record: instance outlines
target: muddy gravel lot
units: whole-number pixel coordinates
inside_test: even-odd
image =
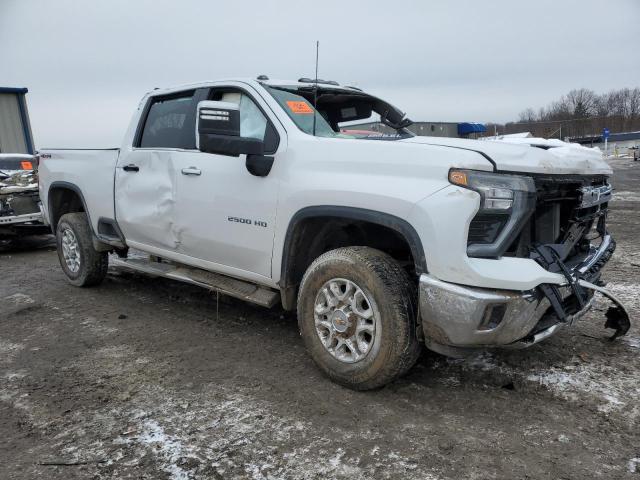
[[[331,383],[316,369],[305,352],[292,314],[252,306],[193,287],[113,269],[99,288],[78,289],[66,283],[49,236],[3,245],[0,251],[0,479],[131,479],[322,479],[535,479],[640,478],[640,162],[613,160],[617,198],[612,203],[610,226],[618,241],[618,252],[607,268],[608,286],[626,302],[632,315],[632,329],[627,337],[612,343],[603,327],[606,302],[598,303],[590,314],[549,340],[524,351],[480,353],[466,360],[452,360],[427,351],[406,377],[378,391],[357,393]]]

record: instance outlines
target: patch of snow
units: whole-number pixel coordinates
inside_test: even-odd
[[[23,369],[22,371],[14,372],[6,372],[3,376],[3,378],[9,381],[18,380],[26,377],[27,375]]]
[[[640,193],[636,192],[628,191],[614,191],[612,199],[613,202],[625,201],[626,202],[640,202]]]
[[[602,152],[598,147],[593,148],[574,143],[565,142],[558,139],[547,139],[539,137],[523,136],[515,135],[504,135],[496,137],[485,137],[486,140],[513,144],[537,146],[549,148],[549,152],[558,156],[562,156],[577,152],[585,153],[602,158]]]
[[[504,366],[497,363],[496,362],[493,355],[488,352],[481,352],[466,358],[462,358],[454,359],[448,357],[446,361],[450,364],[456,364],[468,368],[484,371],[492,371],[497,370],[504,371]]]
[[[96,356],[102,358],[117,359],[121,359],[126,357],[130,355],[130,347],[126,345],[115,345],[101,348],[96,351]]]
[[[112,334],[118,332],[118,329],[110,326],[101,324],[95,317],[88,317],[80,323],[84,327],[85,327],[98,334],[102,334],[107,335]]]
[[[631,473],[636,473],[640,470],[638,470],[638,466],[640,465],[640,458],[633,458],[628,461],[628,472]]]
[[[599,404],[598,410],[605,413],[616,411],[624,411],[625,415],[633,421],[640,416],[640,411],[635,407],[633,399],[640,397],[640,373],[634,370],[622,371],[614,366],[600,363],[588,363],[573,365],[557,366],[542,370],[536,369],[519,369],[501,362],[488,352],[485,352],[465,359],[447,360],[451,364],[456,364],[468,369],[487,372],[492,371],[512,377],[517,377],[541,386],[559,397],[574,401],[583,400],[585,396],[594,398]]]
[[[213,469],[224,478],[252,478],[260,480],[286,478],[305,480],[319,478],[349,478],[353,480],[367,480],[384,470],[384,478],[424,479],[437,480],[433,469],[419,464],[384,445],[374,447],[362,457],[354,456],[345,446],[335,447],[335,438],[346,439],[355,438],[350,430],[334,429],[331,438],[318,434],[312,423],[295,416],[280,413],[268,402],[256,401],[255,397],[214,386],[203,401],[202,391],[197,397],[183,397],[173,400],[175,393],[168,394],[158,386],[136,395],[144,403],[147,414],[141,411],[125,413],[127,429],[113,444],[115,450],[123,449],[128,462],[132,455],[139,459],[152,450],[161,468],[170,474],[172,479],[191,478],[197,472],[191,467],[181,464],[180,459],[187,457],[196,458],[204,468]],[[362,437],[370,441],[376,436],[369,432]],[[161,419],[162,425],[154,419]]]
[[[12,303],[17,306],[18,305],[24,305],[33,304],[36,302],[30,296],[22,293],[16,293],[3,298],[4,301]]]
[[[141,433],[136,440],[137,442],[150,447],[155,456],[161,459],[163,470],[169,474],[171,479],[176,480],[190,480],[189,472],[177,465],[178,460],[183,457],[188,456],[191,452],[187,450],[177,438],[167,434],[159,423],[152,419],[147,419],[143,424],[143,428]]]
[[[626,337],[622,337],[622,341],[633,348],[640,348],[640,337],[630,336],[624,336]]]
[[[12,362],[14,357],[22,350],[26,347],[22,344],[14,343],[4,340],[0,340],[0,363],[8,363]]]
[[[568,371],[554,367],[548,370],[531,373],[525,378],[529,381],[535,382],[547,388],[560,396],[576,401],[580,396],[585,394],[593,396],[601,400],[598,410],[607,413],[613,410],[622,410],[627,404],[627,399],[637,397],[640,393],[640,386],[638,376],[632,373],[626,374],[609,366],[593,364],[577,365],[574,370]]]
[[[636,283],[619,283],[611,282],[607,284],[606,288],[614,294],[624,304],[627,309],[640,309],[640,284]]]

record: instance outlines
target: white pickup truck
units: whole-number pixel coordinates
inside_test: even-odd
[[[256,79],[217,81],[151,91],[141,100],[119,150],[41,150],[40,192],[46,219],[56,232],[61,267],[73,286],[97,285],[105,276],[109,262],[156,275],[196,284],[269,307],[279,303],[287,310],[297,310],[300,331],[313,361],[334,380],[353,389],[376,388],[400,376],[414,364],[422,345],[450,356],[488,347],[523,348],[544,339],[586,312],[597,289],[604,293],[599,272],[616,247],[604,223],[612,190],[607,180],[612,171],[597,151],[577,146],[513,145],[499,142],[415,136],[406,129],[411,123],[398,108],[361,90],[322,80],[277,81],[261,76]],[[629,319],[621,304],[608,310],[606,326],[622,336],[629,329]],[[350,135],[348,126],[361,121],[379,121],[397,133],[378,135],[356,130]]]

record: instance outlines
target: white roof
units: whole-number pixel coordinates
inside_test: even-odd
[[[146,95],[160,95],[188,89],[206,88],[220,83],[231,82],[238,82],[255,85],[262,84],[272,86],[286,86],[297,87],[314,85],[314,82],[300,82],[297,80],[273,79],[263,80],[257,80],[257,78],[230,78],[214,80],[185,84],[163,88],[158,88],[151,91]],[[358,88],[339,85],[333,85],[324,83],[317,84],[324,89],[334,89],[352,91],[360,91]]]

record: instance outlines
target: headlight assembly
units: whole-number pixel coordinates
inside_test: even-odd
[[[526,176],[493,173],[469,170],[452,169],[449,173],[449,180],[452,184],[475,191],[480,195],[480,204],[479,209],[469,227],[467,254],[472,257],[498,258],[506,251],[522,229],[535,207],[536,193],[535,184],[533,178]]]

